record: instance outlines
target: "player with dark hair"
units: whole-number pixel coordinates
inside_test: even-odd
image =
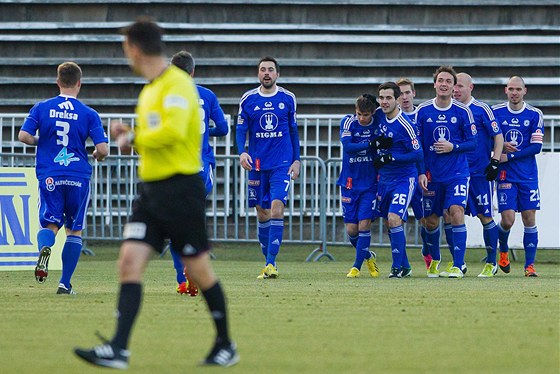
[[[370,250],[371,238],[371,224],[374,218],[375,202],[377,187],[377,173],[372,162],[375,154],[376,140],[382,141],[384,146],[390,145],[391,139],[381,139],[376,136],[377,124],[374,120],[374,114],[377,107],[376,96],[365,94],[356,99],[355,114],[345,116],[340,122],[340,140],[342,144],[342,169],[336,184],[340,186],[341,199],[343,211],[343,217],[348,237],[356,252],[355,261],[347,276],[349,278],[356,278],[360,276],[361,266],[365,260],[371,277],[379,277],[379,270],[376,263],[376,254]]]
[[[498,226],[499,232],[500,255],[499,266],[506,273],[510,273],[510,263],[508,255],[508,242],[509,232],[515,221],[515,212],[520,212],[524,227],[523,245],[525,252],[525,276],[534,278],[538,275],[534,267],[538,241],[538,232],[536,224],[536,211],[540,209],[540,196],[538,184],[538,171],[535,155],[541,152],[544,134],[544,125],[542,111],[524,102],[524,97],[528,92],[522,77],[514,76],[508,80],[505,92],[508,98],[507,102],[493,106],[494,113],[504,135],[504,149],[500,159],[497,187],[498,207],[501,217],[501,221]]]
[[[215,94],[209,89],[199,85],[196,85],[199,96],[199,103],[201,108],[200,115],[202,116],[201,131],[203,131],[202,150],[202,160],[203,164],[200,174],[205,183],[205,187],[206,197],[211,191],[214,183],[213,172],[216,163],[214,153],[212,147],[209,142],[209,137],[218,137],[227,135],[228,131],[228,124],[223,111]],[[198,288],[188,275],[187,270],[183,265],[180,254],[175,251],[171,251],[174,265],[176,272],[178,285],[176,291],[181,294],[188,294],[195,297],[198,293]],[[192,77],[194,77],[195,67],[195,61],[191,53],[183,50],[172,56],[171,63],[180,68]],[[210,119],[214,122],[215,126],[210,127]]]
[[[265,266],[261,271],[257,278],[262,279],[278,278],[276,260],[282,240],[284,227],[284,209],[287,201],[290,184],[290,178],[296,180],[300,173],[300,150],[296,114],[297,105],[295,94],[276,84],[279,74],[279,66],[274,58],[267,56],[260,60],[258,66],[258,76],[260,86],[244,93],[240,102],[236,138],[240,164],[243,169],[249,171],[248,190],[249,207],[256,207],[258,226],[258,237],[265,260]],[[249,138],[249,147],[245,148],[247,133]]]
[[[399,108],[397,99],[402,95],[399,86],[393,82],[387,82],[380,85],[378,89],[378,101],[383,114],[380,118],[379,129],[380,135],[392,139],[392,146],[387,149],[379,149],[373,163],[379,174],[379,182],[377,194],[376,209],[379,216],[385,218],[388,227],[391,244],[392,264],[389,278],[398,278],[411,276],[412,270],[406,252],[406,239],[403,224],[407,219],[408,215],[407,210],[417,186],[418,175],[417,164],[423,158],[421,146],[416,135],[416,128],[410,119]]]
[[[452,278],[463,278],[461,267],[464,263],[467,235],[464,217],[468,194],[469,182],[469,171],[466,153],[476,149],[476,127],[472,113],[468,107],[452,99],[453,88],[457,82],[455,70],[449,66],[441,66],[434,72],[434,85],[436,97],[419,105],[416,112],[416,124],[418,128],[424,154],[425,168],[419,176],[419,183],[423,190],[424,214],[426,218],[426,240],[431,252],[432,261],[427,272],[428,277],[439,277],[439,266],[441,259],[439,244],[440,236],[439,223],[440,219],[446,209],[451,219],[454,248],[453,265],[447,277]]]
[[[142,276],[152,250],[162,252],[165,238],[170,238],[174,250],[180,251],[185,265],[189,269],[189,273],[202,292],[217,331],[214,346],[202,364],[209,365],[232,366],[240,360],[235,345],[229,337],[225,296],[210,263],[209,247],[205,225],[205,209],[204,184],[200,176],[202,136],[200,130],[201,121],[197,90],[191,77],[176,66],[168,64],[161,38],[162,32],[158,25],[149,19],[143,18],[122,30],[125,37],[123,48],[133,70],[148,81],[140,94],[136,108],[137,122],[135,133],[123,124],[113,124],[111,131],[122,151],[128,151],[133,145],[141,158],[138,171],[142,182],[139,193],[133,204],[132,215],[124,229],[118,265],[119,269],[120,289],[118,298],[116,331],[112,339],[91,349],[75,348],[75,354],[94,365],[122,369],[128,368],[130,353],[128,349],[132,328],[140,309],[142,298]]]
[[[465,73],[457,73],[457,83],[454,87],[454,98],[469,107],[473,115],[477,129],[477,146],[474,151],[467,153],[470,171],[469,192],[466,210],[466,214],[478,217],[483,227],[483,237],[487,252],[486,263],[478,277],[484,278],[493,277],[497,270],[496,259],[496,254],[498,238],[498,228],[493,219],[493,201],[494,181],[497,177],[499,160],[503,146],[503,136],[499,126],[494,117],[492,109],[486,104],[475,99],[472,95],[474,85],[471,76]],[[446,235],[448,242],[452,241],[450,230],[446,227]],[[445,220],[446,226],[452,225]],[[452,265],[447,267],[450,269]]]
[[[109,154],[108,139],[97,112],[77,99],[81,86],[82,70],[75,62],[64,62],[57,67],[57,82],[60,92],[59,96],[34,104],[18,135],[18,139],[25,144],[37,146],[36,163],[36,173],[39,184],[39,219],[41,228],[37,235],[39,255],[35,271],[36,280],[40,283],[44,283],[48,275],[48,265],[56,235],[64,224],[67,236],[62,253],[62,275],[59,282],[57,294],[75,294],[74,289],[70,281],[78,263],[82,247],[82,232],[85,226],[86,214],[90,198],[90,180],[93,167],[89,164],[86,146],[86,141],[89,136],[95,144],[94,159],[101,161]]]
[[[422,247],[421,252],[427,269],[428,269],[432,259],[428,248],[426,244],[426,232],[423,208],[423,204],[422,189],[418,183],[411,200],[410,205],[414,213],[415,217],[420,223],[420,234],[422,242]],[[407,78],[400,78],[396,83],[399,87],[401,91],[401,95],[397,99],[399,105],[403,112],[410,120],[416,128],[415,119],[415,114],[416,108],[413,103],[416,93],[413,80]]]

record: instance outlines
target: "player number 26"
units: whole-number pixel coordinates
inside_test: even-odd
[[[392,199],[392,204],[397,205],[404,205],[406,204],[407,196],[406,194],[394,194],[393,201]]]

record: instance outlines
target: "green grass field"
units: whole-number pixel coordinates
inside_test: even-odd
[[[377,250],[382,277],[375,279],[370,278],[365,267],[360,279],[348,279],[344,276],[352,265],[353,251],[348,248],[336,247],[328,248],[338,261],[303,262],[314,247],[283,246],[278,259],[280,278],[276,280],[256,281],[262,264],[260,250],[254,245],[219,244],[214,251],[218,258],[213,263],[227,293],[232,334],[238,345],[242,361],[230,369],[198,367],[197,363],[206,354],[212,343],[214,332],[203,299],[175,294],[175,275],[169,255],[162,259],[155,257],[148,267],[145,278],[144,303],[132,337],[130,373],[215,373],[434,373],[558,373],[560,369],[560,281],[560,251],[539,251],[536,268],[541,277],[528,279],[523,276],[522,251],[518,251],[521,260],[512,263],[512,272],[489,279],[479,279],[483,250],[469,250],[467,256],[469,271],[465,279],[428,279],[418,249],[410,249],[414,276],[409,279],[387,279],[391,256],[387,249]],[[82,258],[72,282],[78,295],[55,295],[60,271],[52,271],[46,284],[37,285],[32,272],[0,272],[0,303],[2,311],[0,350],[0,373],[90,373],[102,371],[78,360],[72,353],[73,346],[87,347],[99,343],[94,334],[96,330],[110,338],[114,330],[117,283],[116,262],[117,246],[90,246],[98,256]]]

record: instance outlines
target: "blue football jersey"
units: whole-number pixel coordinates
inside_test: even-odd
[[[350,190],[362,191],[376,188],[377,182],[377,172],[373,165],[373,159],[375,155],[374,150],[369,147],[369,142],[377,136],[378,126],[378,122],[373,119],[370,124],[363,126],[360,124],[356,115],[347,115],[341,120],[340,127],[340,140],[342,144],[342,167],[340,175],[337,181],[337,185]]]
[[[228,124],[224,113],[214,92],[204,87],[196,85],[199,96],[199,103],[202,109],[200,113],[202,119],[201,132],[203,132],[202,153],[202,159],[205,163],[208,162],[215,166],[215,155],[209,141],[209,136],[225,136],[228,132]],[[215,123],[215,127],[211,128],[209,126],[210,119]]]
[[[261,93],[259,87],[248,91],[241,98],[237,123],[237,132],[236,137],[239,155],[244,151],[246,134],[249,133],[249,141],[248,152],[253,161],[254,170],[268,170],[283,166],[290,166],[294,160],[299,160],[299,138],[297,133],[296,106],[296,96],[291,92],[279,86],[275,93],[267,95]]]
[[[388,119],[384,114],[380,116],[379,131],[380,134],[393,139],[393,144],[390,149],[377,151],[379,155],[391,153],[395,161],[383,166],[379,171],[379,182],[403,181],[411,177],[417,177],[418,173],[416,165],[423,157],[421,146],[417,136],[417,132],[416,128],[407,116],[401,110],[394,119]]]
[[[543,114],[540,110],[524,102],[523,108],[518,111],[514,111],[509,108],[508,102],[492,106],[496,118],[504,136],[504,141],[515,145],[518,150],[521,151],[534,144],[540,145],[539,152],[542,147],[544,132]],[[519,182],[531,180],[538,180],[538,172],[536,160],[534,154],[527,157],[516,158],[516,152],[508,155],[509,161],[500,164],[499,169],[500,170],[499,179],[515,182]]]
[[[97,112],[73,97],[62,95],[37,103],[33,106],[21,129],[34,136],[39,131],[39,139],[36,154],[36,176],[40,180],[50,176],[73,176],[85,178],[91,178],[92,168],[88,161],[88,156],[86,148],[86,141],[89,136],[95,144],[108,142],[107,136],[102,126],[101,120]]]
[[[468,177],[470,175],[466,153],[476,147],[476,126],[471,112],[465,105],[453,99],[447,108],[439,108],[435,103],[435,98],[418,105],[415,121],[419,132],[424,155],[426,174],[431,176],[432,182],[446,182],[460,176]],[[436,154],[433,144],[441,139],[449,141],[454,145],[454,149],[451,153]]]
[[[467,157],[469,164],[470,172],[471,176],[483,176],[485,168],[489,164],[494,143],[493,140],[494,136],[501,134],[500,127],[495,119],[493,111],[488,105],[473,98],[472,98],[470,102],[467,104],[473,115],[477,130],[477,147],[472,151],[467,153]]]

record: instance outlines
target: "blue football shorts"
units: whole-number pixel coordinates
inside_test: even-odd
[[[90,180],[86,178],[70,177],[48,177],[39,181],[39,220],[42,228],[46,228],[48,224],[55,224],[59,229],[64,225],[68,230],[79,231],[85,229],[85,224],[86,214],[90,199]]]
[[[474,217],[480,214],[486,217],[493,217],[493,181],[488,181],[485,176],[475,176],[470,178],[467,205],[465,212],[466,215],[470,215]]]
[[[417,182],[415,176],[402,181],[397,181],[386,183],[380,182],[378,186],[376,209],[379,216],[387,219],[390,212],[400,217],[404,221],[406,221],[408,217],[408,207],[411,201],[417,186]]]
[[[203,167],[199,173],[205,185],[205,193],[206,197],[209,195],[213,188],[214,181],[214,177],[213,172],[214,167],[213,163],[207,161],[203,161]]]
[[[443,216],[443,211],[448,210],[450,206],[455,205],[461,206],[465,209],[466,208],[469,185],[469,177],[458,177],[446,182],[429,182],[427,187],[429,191],[423,191],[424,218],[434,214],[440,217]]]
[[[253,170],[249,171],[248,190],[248,199],[249,207],[259,206],[264,209],[270,209],[272,200],[281,200],[285,206],[286,205],[288,197],[291,180],[290,176],[288,174],[289,166],[284,166],[270,170],[265,170],[257,171]]]
[[[341,186],[341,198],[343,213],[343,217],[344,223],[350,223],[357,224],[363,220],[373,220],[375,217],[375,213],[376,191],[372,189],[371,190],[359,191],[351,189],[347,189],[343,186]]]
[[[540,194],[538,186],[538,181],[511,182],[505,181],[498,181],[497,188],[498,210],[500,212],[511,209],[517,212],[521,212],[527,210],[540,210]]]

